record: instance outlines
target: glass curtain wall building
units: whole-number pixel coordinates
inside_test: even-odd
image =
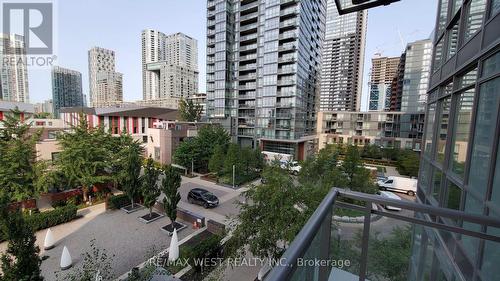
[[[362,92],[363,70],[364,63],[367,20],[367,10],[340,16],[334,0],[327,0],[327,14],[326,23],[325,40],[323,49],[320,106],[320,111],[359,111]]]
[[[467,213],[500,218],[500,151],[499,147],[500,117],[500,0],[440,0],[435,31],[433,59],[428,95],[427,116],[424,140],[424,153],[422,154],[417,196],[420,203],[463,211]],[[498,280],[500,273],[500,249],[498,245],[483,240],[415,227],[410,280]],[[459,220],[448,220],[444,218],[426,216],[416,213],[429,221],[436,221],[494,235],[500,235],[498,229],[475,225]]]
[[[59,118],[59,109],[66,107],[84,107],[82,85],[82,74],[79,72],[74,70],[63,68],[58,66],[54,66],[51,73],[52,79],[52,90],[53,112],[54,118]]]
[[[210,119],[221,123],[229,130],[235,141],[244,146],[263,146],[265,141],[270,148],[279,146],[287,149],[289,154],[297,154],[301,145],[299,139],[314,134],[315,124],[316,99],[319,94],[319,78],[321,63],[321,52],[325,28],[326,0],[207,0],[207,114]]]

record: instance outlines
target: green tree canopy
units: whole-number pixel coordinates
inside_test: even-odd
[[[105,182],[113,179],[110,174],[112,170],[112,156],[109,149],[110,143],[114,141],[112,136],[104,132],[102,128],[90,128],[86,119],[82,113],[78,126],[73,127],[73,131],[58,135],[59,144],[62,150],[57,161],[57,166],[62,172],[71,186],[81,186],[84,194],[84,200],[87,200],[87,195],[92,186],[96,184]]]
[[[204,170],[208,169],[208,163],[214,152],[216,147],[219,146],[227,147],[230,141],[230,137],[227,131],[222,127],[218,125],[208,125],[200,128],[197,136],[180,143],[179,145],[174,153],[174,162],[185,167],[190,168],[193,160],[195,168]]]
[[[218,176],[222,175],[224,165],[224,161],[225,155],[224,147],[219,145],[215,149],[213,154],[210,159],[208,167],[210,172],[214,173]]]
[[[43,190],[38,189],[39,185],[36,184],[38,171],[44,167],[37,167],[36,160],[36,143],[39,139],[41,131],[35,131],[31,129],[31,124],[24,122],[21,116],[24,114],[16,108],[5,115],[4,119],[0,121],[3,127],[0,131],[0,181],[1,191],[8,193],[10,199],[14,201],[19,201],[35,197]]]
[[[21,212],[17,210],[13,211],[9,211],[8,204],[11,200],[7,195],[0,198],[0,223],[3,236],[7,238],[7,249],[1,256],[1,267],[0,280],[3,281],[39,281],[43,280],[40,269],[41,261],[39,255],[39,248],[35,245],[36,238],[30,225],[26,223]]]
[[[179,102],[179,111],[181,118],[181,120],[189,122],[200,121],[203,110],[203,106],[200,104],[195,104],[192,100],[188,100],[182,99]]]
[[[123,147],[119,154],[119,157],[121,160],[117,166],[122,168],[117,171],[117,173],[119,176],[121,184],[123,190],[130,200],[132,208],[134,207],[134,201],[141,193],[142,182],[141,181],[142,154],[144,150],[139,142],[133,141],[127,146]]]
[[[181,177],[178,172],[170,165],[163,167],[164,177],[162,183],[161,189],[165,196],[163,200],[163,204],[165,212],[171,221],[172,225],[173,230],[175,226],[175,222],[177,215],[177,207],[178,203],[181,199],[180,193],[178,191],[181,185]]]
[[[229,243],[229,249],[239,254],[243,254],[247,246],[253,255],[263,258],[280,258],[285,248],[293,239],[305,222],[308,219],[298,206],[302,205],[301,194],[298,189],[294,186],[292,177],[284,170],[275,165],[264,169],[264,176],[267,180],[266,184],[251,187],[244,195],[248,204],[240,203],[240,213],[237,220],[239,224],[233,232],[233,236]]]
[[[142,193],[144,200],[144,204],[149,210],[150,218],[152,213],[152,208],[155,204],[157,199],[161,193],[161,191],[158,185],[158,179],[160,174],[159,170],[155,168],[154,162],[152,158],[148,158],[145,165],[144,169],[144,173],[141,179],[142,183]]]

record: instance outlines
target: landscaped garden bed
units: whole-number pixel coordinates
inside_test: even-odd
[[[121,208],[120,209],[124,211],[128,214],[138,211],[144,208],[145,207],[137,203],[134,203],[134,205],[128,205]]]
[[[168,225],[162,227],[161,230],[165,232],[170,236],[173,234],[173,228],[172,224],[168,224]],[[187,227],[187,225],[181,223],[176,221],[175,223],[174,221],[175,228],[177,231],[178,232],[179,232]]]
[[[156,212],[150,212],[152,213],[148,213],[140,217],[139,216],[139,220],[147,224],[148,223],[150,223],[163,217],[164,217],[164,215]]]

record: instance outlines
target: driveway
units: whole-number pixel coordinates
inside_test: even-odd
[[[181,196],[181,200],[178,206],[183,209],[190,211],[205,217],[207,220],[211,219],[221,223],[228,224],[228,217],[234,216],[239,213],[238,207],[235,203],[239,200],[243,200],[241,193],[248,189],[244,188],[240,188],[235,190],[231,188],[215,184],[215,183],[203,180],[198,177],[192,178],[182,177],[181,187],[180,187],[179,192]],[[219,198],[219,206],[207,209],[201,206],[189,203],[187,197],[188,192],[194,188],[202,188],[211,192]],[[162,194],[158,200],[160,203],[164,195]]]
[[[394,218],[381,217],[380,219],[371,222],[370,229],[370,233],[373,234],[377,233],[382,236],[387,236],[391,234],[392,230],[396,227],[403,227],[411,224],[401,220],[392,219]],[[339,228],[341,229],[341,233],[342,239],[353,239],[356,235],[356,233],[363,231],[363,223],[337,223]],[[390,211],[385,209],[382,211],[393,212],[399,215],[410,217],[413,217],[413,211],[408,210],[394,211]],[[412,197],[405,194],[393,193],[399,196],[403,200],[414,201],[416,197]]]

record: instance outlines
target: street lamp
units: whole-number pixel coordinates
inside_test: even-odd
[[[233,179],[232,177],[233,185],[233,189],[235,189],[235,165],[233,165]]]

